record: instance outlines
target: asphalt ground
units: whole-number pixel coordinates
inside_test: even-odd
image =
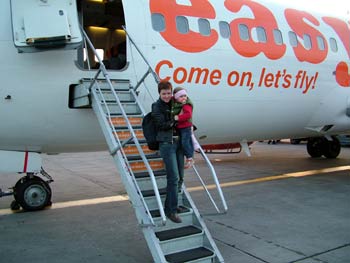
[[[251,146],[252,157],[247,157],[244,153],[236,154],[208,154],[217,172],[229,209],[226,214],[212,215],[215,210],[202,188],[193,170],[187,171],[185,181],[187,187],[204,218],[211,233],[226,262],[231,263],[293,263],[350,263],[350,148],[342,148],[342,152],[337,159],[308,158],[305,145],[293,145],[283,142],[275,145],[256,143]],[[152,258],[140,229],[112,159],[107,152],[92,152],[51,155],[43,155],[44,168],[55,180],[51,185],[53,192],[51,208],[36,212],[12,212],[9,207],[13,197],[0,198],[0,262],[24,262],[28,263],[55,262],[152,262]],[[213,183],[206,166],[200,156],[196,156],[196,166],[211,189]],[[4,189],[14,185],[21,175],[13,174],[1,174],[0,179],[0,187]],[[214,188],[210,190],[220,208],[220,202]]]

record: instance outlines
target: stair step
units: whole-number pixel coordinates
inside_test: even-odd
[[[137,172],[135,173],[134,174],[135,178],[139,179],[140,178],[144,178],[149,177],[149,173],[147,172]],[[154,171],[153,172],[156,177],[158,176],[162,176],[166,175],[166,170],[164,169],[160,170]]]
[[[135,144],[128,144],[123,148],[126,155],[139,155],[139,152]],[[146,155],[155,154],[158,152],[149,149],[147,145],[141,145],[141,147],[143,151]],[[141,144],[141,142],[139,139],[139,143]]]
[[[188,226],[179,228],[156,232],[155,234],[160,241],[164,241],[174,239],[192,235],[199,234],[203,231],[197,227],[192,225],[193,226]]]
[[[112,85],[114,89],[114,90],[118,91],[123,90],[130,90],[130,81],[128,80],[111,80]],[[106,80],[102,79],[100,80],[98,80],[98,84],[101,90],[106,91],[106,90],[110,90],[110,86]],[[87,79],[88,83],[90,80]]]
[[[149,160],[156,159],[162,158],[161,157],[158,152],[153,152],[155,153],[146,154],[146,158]],[[139,155],[128,155],[127,158],[130,161],[142,160],[141,156]]]
[[[200,248],[196,248],[171,254],[165,255],[166,260],[170,263],[178,263],[187,262],[203,258],[211,257],[214,256],[214,252],[204,247],[198,247]]]
[[[134,173],[139,172],[146,172],[147,170],[146,166],[145,166],[144,162],[140,161],[130,161],[130,166],[132,170]],[[149,161],[149,163],[153,171],[159,170],[163,170],[164,168],[165,167],[163,162],[162,159],[158,159],[160,160],[153,160]]]
[[[145,191],[141,191],[144,197],[148,197],[155,196],[154,190],[143,190]],[[161,188],[163,189],[159,189],[159,194],[161,195],[165,195],[166,193],[166,188]]]
[[[153,218],[161,217],[160,216],[160,211],[158,210],[154,210],[150,211],[150,212]],[[179,206],[184,210],[180,213],[178,214],[187,213],[191,211],[189,208],[188,208],[184,206]]]
[[[139,107],[136,103],[132,102],[124,102],[123,101],[122,106],[127,115],[141,115],[142,113]],[[114,115],[122,115],[121,110],[118,104],[116,103],[107,103],[108,108],[110,113]],[[102,109],[103,107],[104,112],[107,112],[105,104],[101,103]]]
[[[120,126],[125,127],[127,126],[124,117],[120,116],[116,116],[118,117],[112,117],[111,120],[112,125],[116,126]],[[132,126],[142,126],[142,122],[143,118],[142,116],[128,116],[129,122],[130,122]]]
[[[131,134],[129,130],[120,130],[113,134],[116,135],[114,136],[118,135],[118,138],[121,140],[125,140],[131,137]],[[144,137],[142,129],[135,129],[134,131],[135,133],[137,138],[140,139],[144,139]]]
[[[129,91],[121,90],[116,90],[116,93],[118,97],[121,102],[135,102],[135,98],[134,97]],[[103,96],[106,102],[107,101],[112,102],[116,102],[114,95],[110,89],[108,90],[104,90],[106,89],[102,90]],[[101,95],[97,89],[97,94],[98,94],[101,101],[103,101],[103,99]]]
[[[205,238],[205,233],[199,228],[193,225],[181,226],[182,223],[180,223],[179,226],[175,225],[170,229],[154,233],[160,239],[159,243],[164,254],[164,255],[176,253],[178,252],[196,248],[203,246]]]
[[[143,178],[137,178],[137,183],[141,191],[144,191],[154,189],[153,186],[152,181],[150,177],[145,177]],[[155,178],[158,189],[166,188],[167,184],[167,181],[166,176],[157,176]]]
[[[182,221],[181,223],[175,223],[168,219],[167,220],[165,225],[162,225],[162,217],[161,219],[159,210],[152,210],[151,213],[152,216],[155,224],[156,224],[155,231],[163,231],[177,228],[189,226],[193,225],[194,216],[193,211],[192,209],[185,207],[182,205],[180,205],[181,208],[182,206],[184,210],[179,213],[179,215]]]
[[[150,197],[145,197],[145,200],[147,205],[149,209],[150,210],[154,210],[159,209],[156,198],[155,196],[148,196]],[[184,205],[184,199],[183,195],[178,194],[178,204],[179,206]],[[166,196],[165,194],[161,194],[161,201],[164,206]]]

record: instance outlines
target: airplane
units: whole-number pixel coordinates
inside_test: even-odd
[[[83,29],[105,63],[110,78],[128,80],[134,88],[150,67],[153,73],[162,80],[170,80],[174,86],[185,87],[194,104],[194,118],[197,128],[196,134],[202,146],[237,143],[244,145],[252,141],[286,138],[310,138],[307,145],[308,153],[313,157],[336,158],[340,152],[340,143],[333,135],[348,133],[350,129],[350,71],[349,67],[350,47],[350,22],[346,19],[283,6],[268,1],[238,0],[213,1],[203,0],[9,0],[0,2],[0,46],[1,54],[0,77],[1,81],[0,96],[0,172],[25,174],[14,187],[14,193],[21,205],[34,210],[50,203],[51,190],[48,184],[53,180],[42,168],[41,154],[107,150],[106,140],[91,105],[89,94],[85,94],[85,103],[77,104],[76,96],[82,93],[81,85],[86,80],[93,79],[98,71],[100,63],[89,47]],[[138,98],[147,113],[154,99],[158,98],[155,78],[147,77],[137,91]],[[26,204],[23,195],[33,183],[41,186],[45,199],[40,206]],[[45,181],[35,175],[40,173],[49,180]],[[0,191],[0,196],[8,193]]]

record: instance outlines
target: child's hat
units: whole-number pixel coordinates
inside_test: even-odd
[[[186,95],[187,95],[187,93],[185,89],[183,89],[179,91],[174,94],[174,98],[177,99],[179,99],[181,96]]]

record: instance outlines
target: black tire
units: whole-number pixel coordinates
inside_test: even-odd
[[[318,158],[322,156],[324,151],[323,148],[324,148],[325,140],[327,139],[321,138],[311,138],[313,139],[309,139],[307,143],[307,151],[309,155],[313,158]]]
[[[19,203],[15,200],[13,200],[10,205],[11,210],[15,211],[20,209],[20,207]]]
[[[323,151],[323,155],[327,158],[332,159],[337,158],[340,153],[341,149],[341,145],[339,140],[335,137],[332,137],[333,140],[331,141],[326,140]]]
[[[52,193],[48,183],[47,183],[39,177],[35,176],[31,177],[27,176],[20,179],[16,184],[14,188],[14,196],[16,201],[24,210],[29,211],[34,211],[41,210],[47,206],[51,204],[51,197]]]

